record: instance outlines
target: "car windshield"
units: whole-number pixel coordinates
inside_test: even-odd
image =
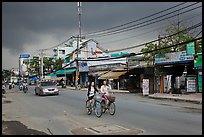
[[[52,82],[41,82],[41,86],[54,86],[54,83]]]

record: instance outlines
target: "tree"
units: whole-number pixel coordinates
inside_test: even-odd
[[[193,35],[191,31],[182,31],[184,30],[186,30],[187,27],[183,26],[180,25],[181,21],[180,22],[169,25],[166,29],[163,30],[165,31],[164,33],[160,33],[158,39],[158,43],[152,43],[145,45],[145,46],[142,50],[141,48],[141,52],[145,52],[170,46],[175,45],[179,43],[180,43],[191,40],[193,39]],[[148,62],[153,60],[154,55],[159,54],[163,54],[171,52],[176,52],[186,50],[186,45],[179,45],[181,46],[176,46],[172,48],[167,48],[165,49],[143,54],[144,59],[148,61]],[[164,37],[169,36],[176,33],[178,33],[178,34],[167,38]],[[182,32],[180,34],[178,32]],[[165,39],[162,39],[163,38]]]
[[[11,71],[9,70],[4,70],[6,69],[2,70],[2,79],[5,78],[9,78],[11,74]]]
[[[35,74],[39,75],[40,73],[40,65],[39,61],[40,63],[39,57],[33,57],[33,58],[30,63],[30,74],[33,75],[37,75]]]

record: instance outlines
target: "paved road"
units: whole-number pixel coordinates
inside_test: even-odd
[[[116,112],[114,116],[112,116],[107,113],[103,114],[101,118],[97,118],[94,114],[90,115],[87,115],[85,110],[86,92],[84,91],[71,90],[67,89],[61,89],[60,96],[44,96],[40,97],[34,95],[33,87],[29,87],[29,90],[27,94],[20,92],[14,91],[17,89],[14,89],[6,94],[7,99],[11,100],[11,103],[7,103],[2,105],[2,120],[15,120],[20,121],[26,125],[30,128],[45,132],[48,134],[58,134],[63,135],[72,134],[71,130],[82,127],[88,127],[95,126],[103,124],[116,124],[128,128],[134,128],[141,129],[145,132],[142,134],[151,134],[158,135],[162,134],[167,135],[182,134],[186,135],[193,134],[202,134],[202,105],[197,104],[193,104],[186,102],[177,102],[151,99],[147,97],[144,97],[133,94],[115,94],[116,98]]]

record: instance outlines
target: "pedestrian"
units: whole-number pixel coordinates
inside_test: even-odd
[[[110,96],[109,93],[111,89],[111,86],[109,84],[108,85],[106,81],[103,81],[103,85],[101,86],[101,90],[100,90],[103,95],[101,96],[104,98],[105,102],[105,108],[107,108],[107,104],[109,100]]]

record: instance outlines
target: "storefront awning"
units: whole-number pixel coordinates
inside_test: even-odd
[[[105,74],[100,76],[99,79],[117,79],[122,75],[126,73],[127,71],[118,72],[114,72],[110,71],[111,72],[105,73]]]
[[[64,73],[68,74],[72,74],[71,73],[76,71],[76,68],[69,68],[71,69],[59,70],[56,72],[57,75],[62,74],[66,74]]]
[[[95,76],[100,76],[108,72],[109,71],[97,71],[99,72],[90,73],[90,75]]]
[[[51,77],[51,80],[62,80],[60,79],[66,80],[66,78],[64,77]]]

